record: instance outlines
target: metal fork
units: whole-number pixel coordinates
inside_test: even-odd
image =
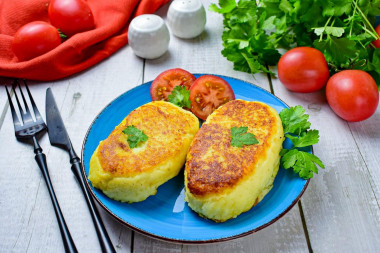
[[[77,250],[64,219],[55,194],[53,188],[48,171],[45,154],[42,151],[37,139],[37,135],[46,131],[47,127],[39,112],[28,87],[25,80],[23,80],[34,112],[35,120],[33,118],[22,90],[19,81],[16,79],[13,84],[12,89],[17,102],[17,103],[21,117],[21,121],[19,120],[9,92],[7,87],[5,86],[11,110],[15,132],[16,137],[19,141],[27,139],[32,139],[34,148],[35,159],[43,175],[48,188],[51,199],[54,207],[66,252],[77,252]],[[16,86],[18,86],[24,105],[25,111],[22,107],[16,92]]]

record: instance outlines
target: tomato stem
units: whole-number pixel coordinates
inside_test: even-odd
[[[63,39],[67,39],[68,36],[63,33],[62,32],[58,27],[57,31],[58,30],[60,38]]]

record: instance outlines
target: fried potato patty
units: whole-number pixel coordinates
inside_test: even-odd
[[[284,137],[282,123],[278,114],[272,107],[260,102],[251,102],[240,100],[233,100],[220,107],[211,114],[195,136],[188,154],[185,169],[185,199],[190,207],[201,216],[218,222],[222,222],[235,217],[251,208],[263,199],[273,186],[273,182],[279,168],[280,154]],[[259,142],[259,144],[244,146],[242,148],[231,146],[231,127],[248,127],[248,132],[254,134]]]
[[[199,120],[190,112],[182,109],[170,103],[162,101],[155,101],[144,105],[132,111],[112,132],[107,139],[101,141],[91,158],[90,162],[89,179],[93,186],[103,191],[105,195],[115,200],[126,202],[136,202],[145,200],[148,196],[156,194],[158,187],[178,174],[185,162],[186,155],[194,136],[199,128]],[[128,137],[121,131],[131,124],[143,132],[148,136],[147,142],[139,143],[136,148],[130,148],[127,139]]]

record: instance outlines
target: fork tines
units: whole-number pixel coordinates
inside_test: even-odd
[[[19,113],[21,117],[21,121],[20,121],[16,110],[14,105],[12,101],[11,95],[7,87],[5,86],[12,115],[15,130],[17,138],[24,138],[22,137],[28,138],[36,134],[45,128],[47,128],[39,112],[29,89],[25,80],[23,80],[29,99],[30,103],[32,106],[35,119],[33,119],[31,111],[29,108],[27,101],[20,85],[19,80],[15,79],[12,85],[12,91],[15,97],[17,104]],[[19,94],[21,94],[24,106],[21,105],[19,97],[17,94],[16,90],[17,86],[19,89]]]

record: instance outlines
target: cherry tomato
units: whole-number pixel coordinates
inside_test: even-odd
[[[83,32],[94,28],[94,18],[92,12],[86,1],[80,0],[52,0],[49,5],[48,11],[48,15],[51,23],[67,36],[71,36],[77,33]]]
[[[300,47],[289,50],[281,57],[278,64],[278,76],[283,85],[289,90],[302,93],[313,92],[321,89],[325,86],[329,76],[329,71],[327,63],[323,54],[319,50],[308,47]]]
[[[234,93],[230,85],[223,79],[219,77],[211,75],[205,75],[198,78],[193,84],[190,88],[190,92],[191,110],[195,115],[201,119],[205,120],[215,109],[231,100],[235,99]]]
[[[380,48],[380,39],[375,40],[373,43],[372,41],[373,45],[377,48]],[[380,25],[378,25],[375,29],[376,33],[380,36]]]
[[[178,68],[170,69],[163,72],[155,78],[151,85],[150,91],[151,97],[153,101],[159,100],[163,100],[168,101],[168,97],[174,88],[174,87],[180,85],[185,86],[188,90],[196,79],[192,74],[185,70]]]
[[[31,59],[41,55],[53,49],[61,44],[61,39],[59,33],[57,29],[51,25],[45,22],[41,21],[34,21],[23,26],[16,32],[12,45],[12,49],[15,54],[20,61],[23,61]]]
[[[344,70],[332,76],[329,80],[326,87],[326,94],[329,105],[336,114],[347,121],[361,121],[366,119],[373,115],[377,108],[379,101],[379,92],[375,80],[367,72],[360,70]]]

